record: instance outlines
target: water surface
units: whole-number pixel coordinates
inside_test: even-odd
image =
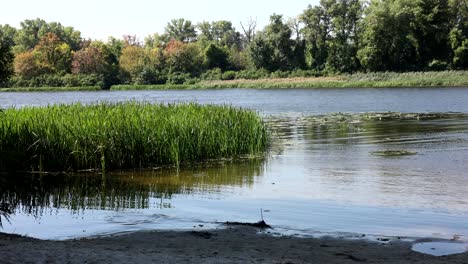
[[[91,92],[43,93],[0,93],[0,107],[41,105],[56,103],[139,100],[158,102],[196,101],[202,103],[231,104],[259,111],[276,131],[271,152],[265,159],[204,165],[179,170],[165,169],[112,173],[105,176],[89,174],[71,175],[11,175],[3,177],[6,190],[1,198],[14,210],[9,223],[3,221],[4,231],[42,238],[61,239],[138,230],[204,228],[218,227],[221,221],[259,221],[261,208],[265,221],[275,227],[275,232],[308,235],[336,234],[350,236],[370,235],[381,236],[459,238],[466,241],[468,234],[468,165],[466,161],[468,153],[468,88],[441,88],[437,89],[414,89],[240,90]],[[433,118],[366,118],[355,113],[396,111],[410,113],[441,112],[446,113]],[[413,151],[416,155],[397,157],[385,157],[372,155],[376,151],[393,149]],[[339,112],[348,114],[330,115]]]

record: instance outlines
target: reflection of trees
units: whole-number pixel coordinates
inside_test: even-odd
[[[8,220],[10,214],[12,213],[12,209],[10,204],[2,200],[0,202],[0,229],[2,226],[2,218]],[[0,194],[6,193],[5,192],[5,181],[1,176],[0,178]]]
[[[88,209],[100,209],[115,210],[131,208],[148,208],[150,198],[169,199],[175,194],[183,194],[187,195],[197,192],[204,192],[209,193],[219,191],[222,186],[251,186],[254,182],[254,177],[261,174],[263,167],[263,160],[248,160],[237,163],[227,163],[223,165],[206,165],[177,171],[176,169],[162,169],[154,171],[124,172],[112,173],[105,176],[88,174],[80,175],[9,175],[2,177],[5,183],[3,192],[0,193],[0,204],[9,204],[13,211],[20,210],[26,213],[38,216],[42,215],[45,210],[64,208],[77,212]],[[162,201],[161,206],[171,206]]]

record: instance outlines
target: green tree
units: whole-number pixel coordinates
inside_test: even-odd
[[[210,69],[215,68],[219,68],[224,71],[225,70],[229,68],[229,55],[227,51],[225,49],[214,44],[210,44],[205,50],[205,65]]]
[[[239,32],[237,32],[230,21],[221,20],[219,21],[215,21],[211,23],[207,22],[203,22],[198,24],[198,28],[200,32],[199,39],[205,40],[211,42],[213,42],[218,45],[223,46],[230,48],[232,47],[239,48],[241,47],[241,36]]]
[[[326,1],[322,0],[319,6],[310,6],[304,11],[300,17],[300,20],[305,24],[302,30],[305,40],[305,59],[308,66],[313,69],[322,71],[324,69],[328,56],[328,43],[331,38],[331,29],[332,17],[330,11],[331,1]]]
[[[448,0],[421,0],[416,2],[417,4],[414,11],[415,20],[413,23],[413,31],[418,43],[419,63],[418,67],[424,70],[435,60],[447,62],[449,57],[450,48],[448,39],[450,30],[450,11],[448,3]]]
[[[195,41],[197,36],[196,32],[195,27],[190,20],[186,20],[182,18],[178,18],[180,19],[173,19],[169,22],[165,28],[165,33],[170,39],[174,39],[186,43]]]
[[[80,49],[80,45],[82,40],[80,31],[75,31],[73,27],[63,27],[60,23],[54,22],[48,23],[44,20],[38,18],[33,20],[25,20],[20,23],[21,29],[17,33],[14,40],[16,45],[14,49],[15,53],[19,53],[33,49],[46,34],[52,33],[68,45],[71,49],[75,51]]]
[[[122,49],[122,53],[119,59],[120,66],[122,70],[130,76],[130,82],[135,80],[137,78],[148,62],[148,58],[144,48],[137,46],[127,46]]]
[[[468,0],[454,0],[450,2],[451,18],[450,24],[451,30],[449,34],[449,39],[451,50],[452,57],[451,62],[454,68],[463,69],[468,68]]]
[[[447,0],[421,0],[415,1],[393,0],[373,0],[366,11],[366,15],[363,21],[363,30],[362,45],[357,55],[365,69],[373,71],[391,70],[396,71],[421,70],[427,69],[436,62],[448,63],[450,52],[449,43],[450,21],[450,10]]]
[[[249,53],[253,63],[258,68],[263,68],[269,70],[269,71],[286,70],[292,69],[295,65],[293,65],[294,57],[293,47],[295,46],[295,41],[291,39],[292,33],[291,29],[284,23],[281,15],[274,14],[270,18],[270,23],[266,26],[264,31],[256,36],[256,37],[251,43],[249,47]]]
[[[419,59],[419,43],[417,38],[413,31],[414,16],[414,12],[416,5],[414,1],[392,0],[387,1],[379,0],[373,0],[367,10],[363,23],[364,29],[361,48],[358,52],[358,58],[365,69],[372,71],[382,71],[386,70],[393,71],[401,71],[416,70]]]
[[[13,64],[14,56],[12,52],[12,46],[14,45],[13,38],[16,30],[8,25],[4,26],[0,25],[0,85],[9,78],[9,77],[13,75],[14,71]]]
[[[331,14],[331,25],[332,37],[328,43],[328,49],[327,66],[331,72],[355,72],[359,67],[359,62],[356,57],[359,45],[359,35],[360,31],[359,24],[362,16],[363,6],[360,0],[337,0],[332,3],[329,11]]]

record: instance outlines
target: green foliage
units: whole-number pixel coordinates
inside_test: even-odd
[[[190,20],[186,20],[182,18],[178,18],[180,19],[173,19],[169,22],[165,28],[165,33],[170,39],[174,39],[185,43],[192,42],[196,39],[197,34],[196,33],[195,27]]]
[[[241,36],[232,25],[232,22],[223,20],[217,21],[211,23],[207,22],[198,23],[197,27],[200,31],[200,35],[198,37],[199,40],[204,41],[212,42],[220,46],[231,48],[235,48],[239,49],[241,46]]]
[[[359,46],[360,28],[360,21],[362,17],[363,7],[361,0],[321,0],[319,6],[309,6],[300,17],[301,20],[304,24],[302,31],[305,37],[305,59],[308,66],[313,69],[318,70],[325,70],[329,72],[351,72],[356,71],[359,67],[359,62],[356,57],[356,54]]]
[[[180,41],[172,40],[167,44],[164,54],[166,59],[166,65],[169,69],[169,75],[173,72],[186,73],[192,76],[199,76],[203,70],[202,66],[204,61],[204,57],[202,52],[200,48],[201,47],[194,43],[189,43],[187,44]]]
[[[419,69],[426,69],[434,60],[443,61],[448,61],[449,52],[448,45],[449,24],[450,18],[447,0],[402,1],[400,0],[384,1],[380,0],[373,0],[366,12],[366,16],[363,22],[364,30],[362,41],[362,48],[357,55],[365,68],[374,71],[390,70],[399,71],[405,71]]]
[[[321,0],[318,6],[309,6],[297,17],[291,18],[284,22],[282,16],[274,14],[270,17],[270,23],[261,31],[256,31],[256,21],[250,20],[247,25],[241,24],[244,34],[237,32],[230,21],[201,22],[195,27],[190,20],[174,19],[167,24],[164,34],[153,34],[140,43],[136,36],[126,35],[123,39],[109,38],[108,42],[82,40],[80,32],[55,22],[47,22],[41,19],[24,20],[18,30],[8,25],[0,26],[0,86],[70,85],[63,77],[71,73],[75,75],[89,75],[93,81],[97,75],[99,80],[96,84],[105,89],[117,84],[153,85],[158,84],[194,84],[200,80],[222,80],[300,77],[307,77],[359,72],[394,71],[398,72],[423,71],[463,70],[468,68],[468,5],[466,0],[419,0],[415,1],[393,0]],[[74,86],[89,82],[73,79]],[[17,76],[9,81],[13,74]]]
[[[192,76],[188,73],[178,72],[172,72],[174,73],[170,73],[167,77],[167,83],[170,84],[184,84],[190,81],[191,77]]]
[[[81,40],[81,33],[73,29],[73,27],[63,27],[60,23],[54,22],[48,23],[40,18],[33,20],[26,20],[21,23],[21,29],[17,31],[14,41],[15,41],[16,45],[14,49],[15,53],[19,53],[28,51],[34,48],[39,42],[46,34],[51,33],[57,36],[61,40],[65,42],[72,50],[77,50],[80,48]]]
[[[0,84],[6,82],[13,74],[13,63],[14,57],[12,51],[13,42],[12,35],[14,30],[10,27],[8,25],[4,26],[0,26]]]
[[[0,171],[60,171],[102,168],[102,160],[108,170],[149,167],[164,165],[173,165],[178,166],[213,159],[234,158],[246,155],[257,155],[265,152],[269,139],[266,126],[259,116],[254,112],[226,106],[219,106],[191,104],[167,105],[154,105],[145,103],[127,102],[128,103],[90,105],[86,106],[81,104],[40,107],[26,107],[19,109],[6,109],[0,119]]]
[[[215,44],[211,44],[205,49],[204,53],[205,57],[204,62],[208,69],[219,68],[223,70],[225,70],[229,68],[229,64],[228,60],[229,56],[227,51],[223,48],[219,47]]]
[[[104,80],[103,76],[95,74],[67,74],[65,75],[42,75],[26,79],[21,77],[14,77],[9,80],[7,84],[8,87],[18,88],[29,87],[89,87],[98,86],[103,88],[104,84]]]
[[[224,80],[234,80],[236,77],[236,72],[234,71],[227,71],[223,73],[221,79]]]
[[[201,76],[201,79],[204,80],[221,80],[223,74],[221,69],[219,68],[216,68],[205,71]]]
[[[249,52],[254,65],[258,68],[263,68],[270,71],[283,70],[287,70],[293,67],[292,63],[294,59],[293,54],[294,41],[291,39],[292,35],[292,32],[288,25],[284,23],[281,15],[274,14],[270,18],[270,24],[266,26],[265,30],[260,34],[251,42]]]
[[[450,2],[451,16],[451,30],[449,34],[449,39],[451,50],[453,55],[452,62],[453,67],[459,69],[464,69],[468,68],[468,4],[466,0],[454,0]]]
[[[48,33],[44,35],[34,49],[34,55],[41,68],[41,71],[47,74],[64,73],[69,73],[71,69],[72,52],[68,44],[61,41],[54,33]]]

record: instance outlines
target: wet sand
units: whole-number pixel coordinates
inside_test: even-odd
[[[64,241],[48,241],[0,233],[0,263],[152,263],[302,263],[432,263],[468,263],[468,253],[438,257],[423,254],[411,251],[411,244],[406,242],[394,241],[385,244],[360,240],[350,240],[331,238],[314,239],[310,238],[284,237],[276,237],[265,234],[257,234],[257,229],[250,227],[237,227],[233,228],[205,231],[175,231],[141,232],[96,238]]]

